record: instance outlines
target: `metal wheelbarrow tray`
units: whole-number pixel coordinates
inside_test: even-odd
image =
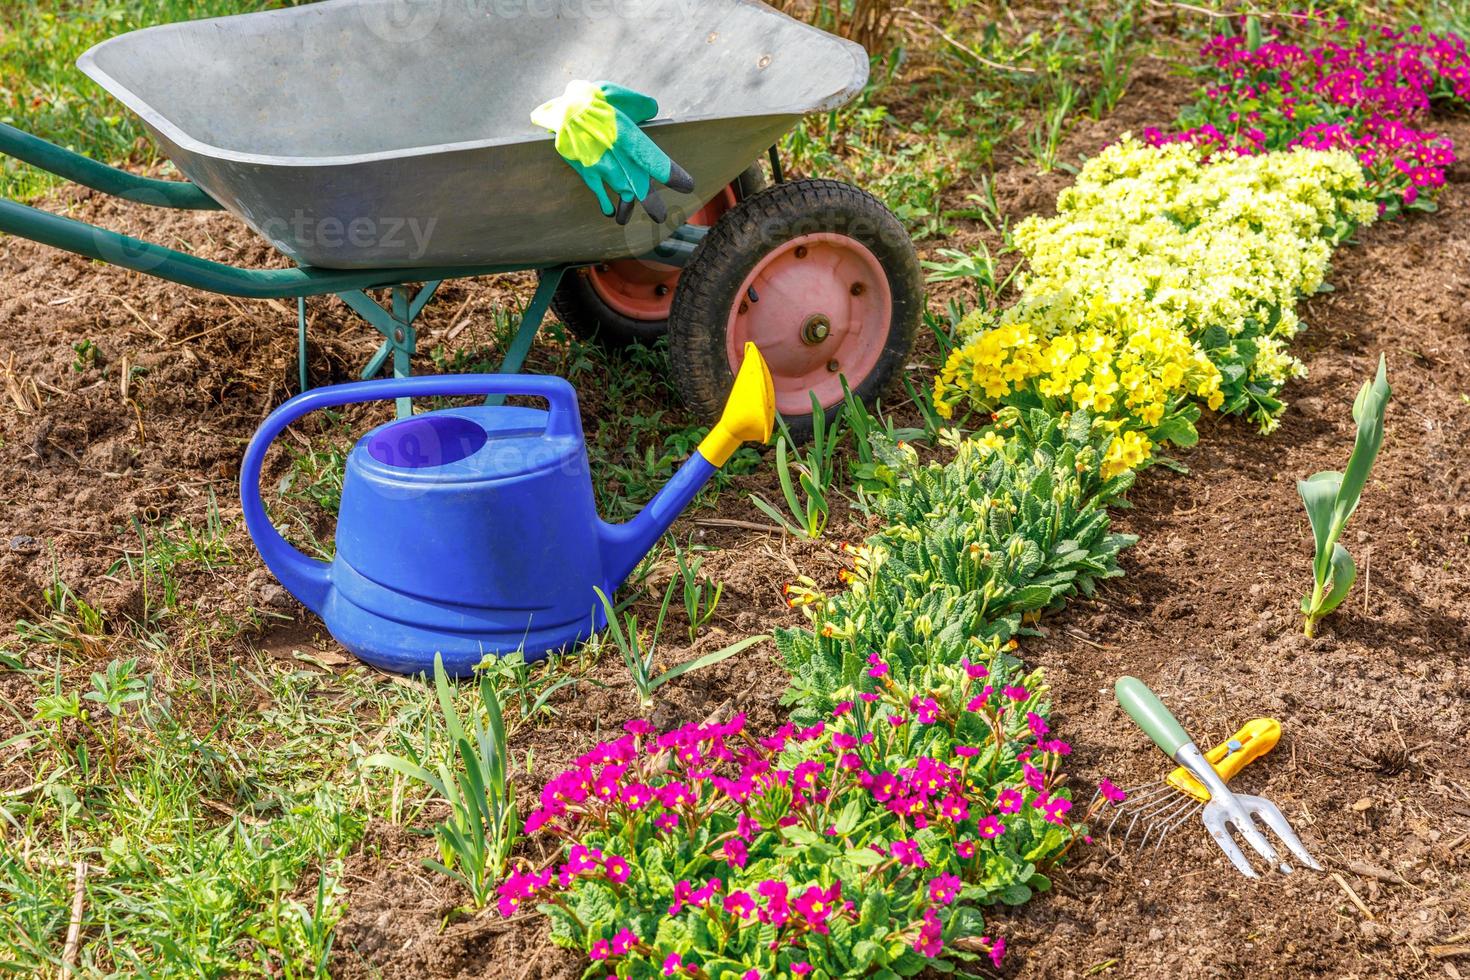
[[[810,432],[812,397],[829,416],[850,392],[870,406],[903,370],[924,304],[922,271],[907,231],[875,197],[834,180],[783,181],[774,144],[807,113],[836,109],[862,90],[869,66],[863,49],[750,0],[327,0],[289,9],[153,27],[105,41],[81,57],[79,66],[139,115],[188,181],[138,177],[0,123],[0,152],[81,184],[146,206],[234,212],[297,264],[293,268],[247,269],[205,259],[0,198],[0,231],[186,286],[237,297],[298,299],[296,385],[308,388],[307,298],[335,293],[384,338],[360,375],[408,377],[417,348],[416,320],[443,280],[536,269],[540,281],[503,356],[502,372],[518,372],[551,305],[571,332],[610,345],[668,334],[673,383],[690,407],[711,419],[719,414],[745,342],[769,352],[778,406],[795,433]],[[528,114],[572,79],[612,80],[655,96],[662,114],[645,128],[696,180],[690,195],[667,194],[670,220],[659,225],[640,215],[625,227],[607,219]],[[774,187],[750,165],[770,147]]]
[[[645,254],[737,176],[804,114],[841,106],[863,87],[869,66],[862,49],[750,0],[539,0],[535,3],[487,3],[474,0],[329,0],[295,8],[149,28],[108,40],[83,55],[78,66],[138,115],[183,174],[299,264],[324,269],[379,269],[439,266],[540,266],[591,262]],[[530,123],[529,111],[574,78],[609,79],[659,98],[661,117],[644,128],[697,179],[693,194],[667,196],[673,218],[667,226],[640,220],[621,228],[587,205],[586,190],[550,147],[550,136]]]

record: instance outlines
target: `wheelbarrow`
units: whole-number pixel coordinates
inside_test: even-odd
[[[835,109],[857,95],[868,78],[864,50],[750,0],[542,0],[524,5],[453,0],[326,0],[300,7],[148,28],[107,40],[80,57],[79,67],[136,113],[187,181],[148,179],[98,163],[10,127],[0,125],[0,151],[78,183],[149,206],[230,210],[296,264],[288,269],[250,270],[217,263],[1,199],[0,230],[190,287],[241,297],[298,299],[298,383],[307,389],[307,298],[334,293],[384,336],[361,376],[410,376],[418,317],[443,281],[531,269],[540,276],[500,370],[518,372],[551,306],[574,331],[616,343],[668,333],[675,385],[695,411],[712,420],[722,407],[747,342],[758,345],[771,365],[778,409],[798,433],[811,425],[810,391],[829,412],[843,401],[843,381],[870,404],[904,364],[923,304],[922,276],[909,236],[880,201],[833,180],[782,180],[773,144],[806,114]],[[666,194],[670,218],[660,225],[643,216],[623,227],[607,219],[528,112],[572,78],[609,78],[658,98],[662,114],[644,128],[696,181],[692,194]],[[770,149],[775,172],[768,188],[751,164]],[[370,292],[391,290],[386,309]],[[409,399],[398,400],[399,416],[413,413]]]

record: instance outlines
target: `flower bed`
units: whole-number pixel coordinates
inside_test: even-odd
[[[1282,148],[1341,149],[1352,152],[1367,173],[1369,188],[1384,210],[1432,209],[1432,196],[1444,183],[1446,168],[1455,161],[1452,140],[1421,127],[1434,103],[1470,100],[1470,53],[1461,37],[1435,35],[1415,26],[1406,31],[1355,27],[1343,19],[1329,23],[1309,15],[1287,21],[1281,29],[1265,32],[1248,19],[1243,33],[1217,35],[1204,48],[1206,84],[1199,101],[1181,116],[1179,129],[1144,131],[1145,140],[1156,144],[1183,141],[1210,151],[1249,154]]]
[[[1056,218],[1029,218],[1017,227],[1014,239],[1026,262],[1019,301],[993,318],[975,313],[961,325],[963,341],[935,381],[936,408],[950,416],[967,405],[987,411],[1000,404],[1042,407],[1053,413],[1083,407],[1106,419],[1118,435],[1112,453],[1116,465],[1140,465],[1158,444],[1191,445],[1201,408],[1248,414],[1269,432],[1282,411],[1281,388],[1302,370],[1285,346],[1301,327],[1294,304],[1322,286],[1333,246],[1376,216],[1360,165],[1346,153],[1302,150],[1208,160],[1204,150],[1184,144],[1150,147],[1126,136],[1084,165],[1075,185],[1060,194]]]
[[[996,652],[979,661],[929,665],[902,678],[874,653],[868,657],[862,683],[823,720],[801,727],[791,723],[758,739],[739,716],[724,724],[690,725],[659,735],[644,721],[629,722],[621,739],[599,745],[546,785],[526,830],[559,839],[563,860],[539,870],[516,871],[500,887],[499,909],[506,916],[535,901],[552,916],[554,938],[584,951],[594,965],[627,976],[727,977],[913,975],[936,957],[1001,963],[1005,941],[985,934],[978,904],[1019,904],[1050,885],[1042,869],[1062,858],[1082,834],[1059,764],[1071,749],[1049,731],[1044,683],[1012,657]]]
[[[500,910],[508,916],[534,903],[553,919],[553,938],[588,955],[589,974],[643,977],[893,976],[1003,959],[1005,940],[987,933],[978,905],[1021,902],[1050,885],[1047,873],[1088,831],[1059,767],[1071,749],[1052,732],[1045,682],[1010,653],[1043,615],[1118,572],[1116,557],[1134,539],[1111,533],[1108,511],[1163,445],[1191,446],[1202,411],[1243,414],[1271,432],[1285,407],[1280,390],[1303,370],[1286,348],[1300,328],[1295,304],[1323,286],[1333,249],[1380,215],[1427,204],[1436,177],[1413,169],[1445,164],[1449,144],[1405,127],[1438,95],[1465,97],[1464,46],[1457,40],[1404,38],[1381,32],[1361,37],[1357,47],[1294,54],[1257,38],[1216,39],[1216,67],[1227,74],[1173,136],[1151,129],[1142,143],[1126,136],[1087,164],[1050,219],[1027,219],[1014,234],[1026,263],[1016,304],[996,314],[971,314],[935,386],[935,405],[946,418],[980,418],[979,434],[947,440],[952,460],[922,464],[909,447],[874,438],[883,485],[871,502],[884,527],[855,549],[845,591],[829,596],[804,579],[786,589],[811,626],[777,633],[791,677],[792,723],[762,737],[737,719],[658,733],[639,721],[547,784],[527,831],[556,840],[556,858],[542,868],[523,867],[499,886]],[[1251,72],[1278,72],[1289,63],[1312,97],[1275,99]],[[1378,73],[1350,99],[1350,62],[1372,59]],[[1218,107],[1235,129],[1226,141],[1197,119]],[[1275,120],[1249,101],[1265,97],[1290,126],[1251,128]],[[1394,78],[1424,81],[1397,102]],[[1103,780],[1099,799],[1122,798]]]

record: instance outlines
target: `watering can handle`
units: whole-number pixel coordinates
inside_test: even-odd
[[[522,395],[546,399],[549,407],[546,431],[549,436],[570,436],[583,439],[575,389],[561,377],[500,374],[472,374],[416,377],[351,383],[311,390],[287,400],[267,417],[251,440],[242,463],[240,493],[246,526],[267,566],[288,590],[310,609],[319,614],[330,590],[329,564],[310,558],[289,544],[272,525],[266,513],[259,486],[264,459],[271,443],[292,423],[314,411],[357,403],[399,398],[446,397],[466,395]]]

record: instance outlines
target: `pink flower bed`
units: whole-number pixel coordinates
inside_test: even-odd
[[[1423,127],[1435,102],[1470,101],[1470,55],[1462,38],[1432,34],[1414,26],[1403,32],[1385,28],[1356,28],[1341,20],[1331,23],[1305,16],[1290,21],[1284,30],[1218,35],[1204,46],[1208,82],[1199,101],[1181,115],[1179,129],[1146,128],[1142,137],[1150,143],[1192,142],[1214,152],[1253,153],[1296,147],[1351,150],[1360,160],[1384,211],[1429,207],[1456,155],[1452,140]],[[1318,43],[1291,41],[1292,32],[1306,34]]]

